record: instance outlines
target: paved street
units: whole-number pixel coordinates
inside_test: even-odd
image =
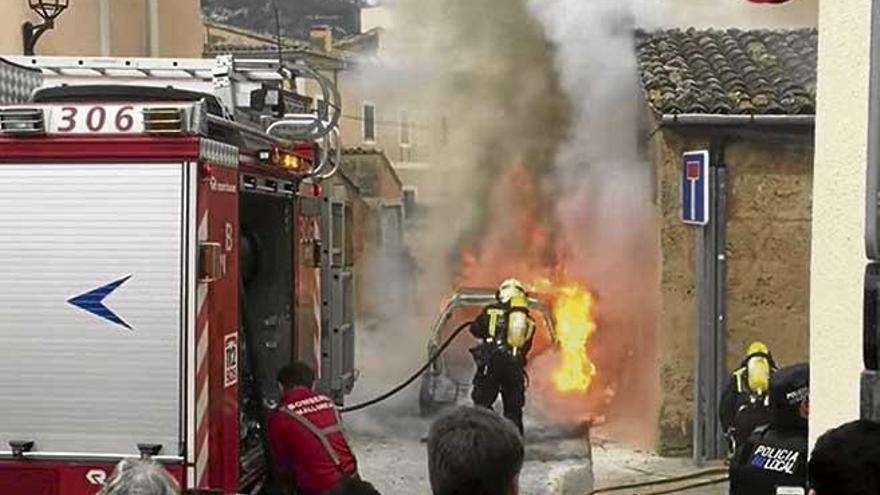
[[[689,458],[665,458],[644,450],[631,448],[601,439],[599,435],[595,435],[593,442],[593,466],[597,490],[605,487],[621,485],[684,475],[703,469],[722,467],[719,463],[697,468]],[[701,479],[678,484],[660,485],[652,487],[614,492],[614,495],[648,494],[679,487],[710,478]],[[720,484],[681,491],[677,493],[688,495],[726,495],[728,490],[727,482]]]
[[[558,439],[551,433],[533,429],[528,434],[531,439],[527,447],[527,458],[521,477],[521,492],[525,495],[587,495],[595,477],[595,487],[599,488],[678,476],[698,470],[688,458],[664,458],[646,451],[621,445],[599,438],[593,440],[591,462],[584,443],[576,439]],[[358,456],[363,476],[376,485],[383,495],[430,494],[427,473],[426,447],[422,439],[428,428],[428,421],[402,414],[389,413],[380,420],[376,414],[353,419],[351,439]],[[723,495],[727,493],[727,483],[681,491],[685,495]],[[667,489],[682,487],[681,483],[625,491],[613,492],[620,495],[648,494]]]
[[[428,421],[403,414],[386,414],[381,420],[374,414],[348,420],[352,431],[350,437],[359,461],[362,475],[377,486],[383,495],[409,495],[430,493],[427,471],[426,446],[423,439],[428,429]],[[588,450],[584,441],[570,438],[559,440],[556,435],[533,431],[526,434],[535,437],[527,446],[526,460],[520,480],[523,495],[580,495],[588,492],[591,482]],[[563,487],[567,483],[571,488]]]

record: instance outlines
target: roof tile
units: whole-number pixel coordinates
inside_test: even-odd
[[[711,29],[701,30],[690,28],[686,30],[674,29],[651,32],[639,31],[635,38],[642,83],[649,104],[656,113],[771,114],[809,115],[815,113],[817,34],[816,29],[772,30]]]

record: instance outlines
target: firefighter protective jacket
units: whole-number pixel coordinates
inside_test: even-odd
[[[771,420],[771,413],[769,395],[754,394],[748,387],[748,372],[746,364],[747,358],[742,366],[732,373],[723,391],[719,407],[719,418],[723,431],[732,435],[736,445],[742,444],[752,433],[757,427],[769,424]]]
[[[495,351],[502,350],[510,354],[512,350],[508,342],[508,325],[512,311],[523,311],[519,309],[512,309],[508,304],[496,303],[485,307],[469,329],[472,335],[481,341],[486,353],[490,354]],[[531,327],[528,337],[515,354],[523,363],[532,345],[534,321],[528,316],[528,323]]]
[[[344,433],[340,415],[331,399],[306,387],[296,387],[284,392],[281,403],[268,419],[268,435],[274,463],[277,469],[292,476],[300,493],[304,495],[320,495],[339,483],[346,476],[355,475],[357,471],[356,459],[350,448]]]

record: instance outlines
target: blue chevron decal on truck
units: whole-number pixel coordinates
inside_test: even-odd
[[[94,315],[132,331],[132,327],[106,306],[104,305],[103,300],[132,277],[129,274],[128,276],[69,299],[67,302]]]

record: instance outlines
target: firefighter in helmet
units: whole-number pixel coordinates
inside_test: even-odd
[[[771,418],[769,390],[771,375],[777,368],[768,348],[763,342],[755,341],[748,346],[745,357],[739,368],[733,371],[722,394],[719,410],[719,417],[723,431],[728,439],[731,453],[748,438],[757,427],[768,424]]]
[[[471,326],[469,331],[481,342],[471,349],[477,369],[473,382],[472,399],[476,405],[491,409],[500,392],[503,404],[504,416],[512,421],[523,432],[522,412],[525,402],[525,392],[526,380],[525,368],[527,355],[531,347],[536,324],[529,313],[527,294],[522,284],[516,279],[507,279],[500,285],[496,294],[496,302],[486,307]]]

